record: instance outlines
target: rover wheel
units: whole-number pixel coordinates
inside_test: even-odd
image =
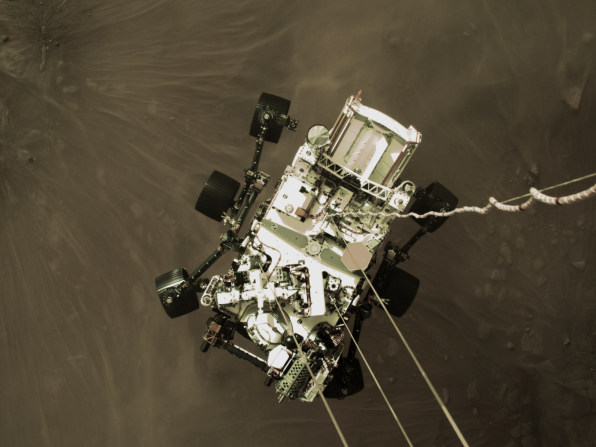
[[[415,213],[421,215],[431,211],[439,212],[443,209],[446,211],[451,211],[457,207],[458,202],[458,198],[444,186],[438,182],[434,182],[425,189],[425,194],[422,198],[415,201],[409,212]],[[448,217],[436,217],[434,222],[428,227],[428,231],[432,233],[444,224]],[[417,219],[412,217],[419,225],[424,226],[430,222],[431,218]]]
[[[218,171],[214,171],[209,178],[202,191],[195,205],[196,210],[208,217],[219,222],[222,222],[222,214],[226,212],[233,204],[234,198],[241,184],[234,179]]]
[[[155,279],[158,296],[163,307],[169,317],[174,318],[187,314],[199,308],[199,304],[197,296],[195,292],[187,292],[179,295],[175,290],[176,286],[188,278],[189,276],[187,272],[184,268],[180,268],[161,275]]]
[[[339,357],[338,366],[330,373],[334,376],[323,392],[324,396],[331,399],[341,399],[355,394],[363,390],[364,386],[364,380],[360,363],[358,358],[348,361],[343,357]]]
[[[389,313],[394,316],[401,317],[406,313],[415,298],[419,288],[420,283],[419,279],[401,269],[394,267],[377,291],[382,299],[389,300],[385,305]]]
[[[257,104],[253,117],[250,129],[250,136],[258,138],[261,126],[259,119],[262,110],[267,106],[287,116],[290,107],[291,101],[268,93],[262,93]],[[276,125],[271,125],[268,130],[265,139],[265,141],[273,143],[278,143],[284,126]]]

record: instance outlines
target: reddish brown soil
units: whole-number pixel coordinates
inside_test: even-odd
[[[198,214],[192,207],[208,175],[216,168],[240,180],[252,157],[254,141],[247,133],[257,98],[263,90],[292,100],[291,115],[301,120],[297,134],[285,132],[278,145],[266,145],[260,168],[273,177],[261,199],[267,198],[312,123],[333,124],[347,96],[364,89],[364,103],[422,131],[424,138],[404,177],[423,186],[437,180],[449,187],[464,205],[485,205],[490,195],[502,200],[526,194],[529,180],[542,188],[596,172],[596,79],[594,72],[596,5],[593,1],[425,0],[347,2],[131,1],[0,1],[0,63],[0,380],[0,444],[8,446],[341,446],[322,401],[277,403],[274,389],[264,387],[261,371],[221,351],[199,352],[205,321],[212,313],[204,309],[171,321],[161,309],[154,288],[154,277],[180,266],[192,270],[214,249],[223,227]],[[540,204],[531,212],[457,215],[411,250],[412,259],[402,267],[422,280],[418,298],[399,325],[471,446],[593,446],[596,438],[595,336],[596,332],[595,200],[558,208]],[[362,332],[362,348],[415,446],[456,446],[457,438],[387,319],[377,310]],[[330,405],[350,447],[407,445],[367,370],[365,391]],[[394,223],[392,240],[402,242],[419,227],[409,219]],[[566,195],[592,186],[594,179],[552,190],[552,195]],[[229,255],[208,274],[226,271],[233,256]]]

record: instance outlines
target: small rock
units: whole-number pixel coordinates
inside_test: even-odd
[[[528,332],[530,332],[530,328],[528,327],[526,327],[525,331]]]
[[[478,390],[477,383],[478,382],[474,381],[469,384],[467,392],[467,396],[468,400],[478,400],[480,399],[480,395]]]
[[[464,31],[463,36],[465,37],[469,37],[470,35],[468,32]]]
[[[530,172],[532,174],[536,177],[540,176],[539,175],[539,171],[537,166],[538,165],[534,163],[531,167]]]
[[[77,86],[68,86],[63,88],[63,93],[70,94],[76,93],[79,89],[79,87]]]
[[[175,120],[175,117],[172,116],[168,119],[172,122]]]
[[[62,76],[58,76],[56,79],[56,84],[57,86],[61,86],[63,82],[63,78],[64,79]]]
[[[57,68],[59,69],[63,67],[64,66],[64,62],[63,61],[59,61],[57,64]]]
[[[443,388],[442,391],[442,398],[444,405],[447,405],[449,401],[449,392],[447,388]]]
[[[538,446],[538,442],[536,438],[532,437],[523,437],[521,442],[523,447],[536,447]]]
[[[476,408],[473,409],[473,413],[476,417],[478,414],[478,409]]]
[[[521,436],[521,429],[519,425],[518,425],[510,431],[510,433],[513,437],[518,438],[522,437]]]
[[[449,356],[447,355],[445,355],[444,358],[445,361],[448,361],[449,360]]]
[[[582,40],[584,44],[591,44],[591,43],[594,39],[594,35],[590,33],[587,33],[582,36]]]
[[[501,279],[499,270],[495,269],[491,274],[491,280],[495,281],[499,281]]]
[[[34,160],[35,159],[31,156],[30,157],[29,155],[28,160],[31,164]]]
[[[513,350],[515,349],[515,345],[511,342],[510,341],[507,345],[507,347],[509,350]]]
[[[537,281],[537,286],[540,287],[546,283],[548,279],[547,277],[541,276],[540,276]]]
[[[533,319],[533,315],[530,314],[529,317],[531,319]]]
[[[511,265],[512,263],[512,254],[511,250],[509,246],[506,242],[503,242],[502,246],[500,251],[503,256],[508,264]]]
[[[55,42],[55,46],[59,46],[59,42]]]
[[[565,102],[570,110],[571,111],[577,111],[580,105],[582,93],[583,92],[582,88],[578,87],[573,87],[563,90],[561,94],[563,102]]]
[[[582,220],[578,220],[576,226],[577,224],[577,228],[579,228],[583,227],[584,223]]]
[[[523,423],[521,426],[521,434],[524,436],[531,436],[533,429],[532,430],[532,425],[528,423]]]
[[[584,271],[585,266],[585,262],[583,261],[579,261],[577,262],[572,262],[572,265],[577,269],[580,271]]]
[[[528,175],[526,175],[523,180],[524,180],[524,182],[527,186],[531,187],[535,186],[535,181]],[[535,208],[530,208],[530,210],[534,209]]]
[[[8,41],[9,37],[8,35],[2,35],[0,38],[3,42],[4,42]]]
[[[556,239],[552,239],[554,240],[551,240],[550,244],[554,246],[558,245],[558,240]]]
[[[389,381],[391,384],[395,383],[395,377],[391,377],[390,376]]]
[[[497,299],[500,303],[501,302],[505,301],[507,293],[507,291],[504,287],[503,290],[502,288],[498,294]]]
[[[491,297],[494,296],[494,290],[491,284],[489,283],[488,282],[485,286],[485,294],[487,297]]]
[[[540,259],[537,259],[533,261],[533,268],[535,272],[539,272],[542,268],[544,266],[544,262]]]
[[[566,338],[564,342],[563,341],[564,345],[568,346],[571,342],[569,338]]]

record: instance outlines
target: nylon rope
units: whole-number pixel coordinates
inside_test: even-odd
[[[338,314],[343,322],[350,335],[351,338],[357,349],[373,378],[378,388],[386,402],[395,419],[408,443],[412,447],[413,445],[406,433],[405,429],[400,422],[396,414],[389,401],[382,388],[365,357],[354,337],[347,324],[340,312],[335,303],[333,303],[336,309]]]
[[[417,359],[392,317],[389,313],[384,303],[378,294],[365,272],[360,267],[360,271],[363,273],[364,277],[373,291],[379,302],[382,306],[397,332],[427,383],[433,394],[457,435],[460,441],[465,447],[470,447],[463,436],[457,425],[447,409],[444,403],[439,396],[436,390],[430,381],[424,370]],[[339,230],[336,224],[332,220],[332,222],[336,229],[337,233],[339,233],[347,247],[348,245],[343,234]],[[347,250],[356,266],[358,265],[351,252]]]
[[[568,181],[563,183],[539,190],[531,188],[529,194],[509,199],[500,203],[493,196],[489,200],[489,204],[484,207],[473,207],[467,206],[455,209],[448,212],[442,212],[430,211],[422,215],[414,213],[400,214],[400,212],[390,213],[378,212],[374,213],[366,212],[345,212],[337,213],[320,218],[328,220],[333,217],[352,216],[378,216],[404,218],[413,217],[417,219],[424,218],[431,216],[448,217],[457,214],[468,212],[473,212],[481,214],[486,214],[491,211],[493,207],[502,211],[513,212],[518,212],[523,211],[531,206],[538,201],[551,205],[565,205],[586,199],[596,195],[596,184],[584,191],[564,197],[552,197],[544,195],[541,191],[544,191],[573,183],[596,176],[596,173]],[[531,199],[520,205],[503,205],[503,203],[509,202],[530,196]]]
[[[290,328],[291,335],[297,347],[303,362],[306,366],[313,381],[329,415],[344,446],[349,447],[345,438],[336,420],[332,411],[327,402],[312,370],[311,369],[307,359],[302,350],[300,344],[296,338],[292,326],[288,320],[285,312],[281,311],[281,306],[274,288],[271,290],[271,282],[268,281],[268,288],[272,293],[289,330]],[[262,266],[260,266],[261,272],[264,273]],[[272,248],[264,244],[259,240],[262,245]],[[270,273],[267,279],[271,277],[272,273]]]

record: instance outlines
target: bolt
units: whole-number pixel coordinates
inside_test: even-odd
[[[264,116],[265,121],[266,120],[270,119],[270,116],[267,112]]]
[[[283,199],[287,199],[288,197],[285,193],[283,196]]]
[[[311,154],[310,150],[309,152],[308,150],[306,153],[307,156],[310,156]]]
[[[167,298],[166,301],[168,304],[171,303],[172,303],[172,299],[171,298]]]
[[[297,321],[298,324],[302,324],[302,320],[300,319],[298,320]]]

